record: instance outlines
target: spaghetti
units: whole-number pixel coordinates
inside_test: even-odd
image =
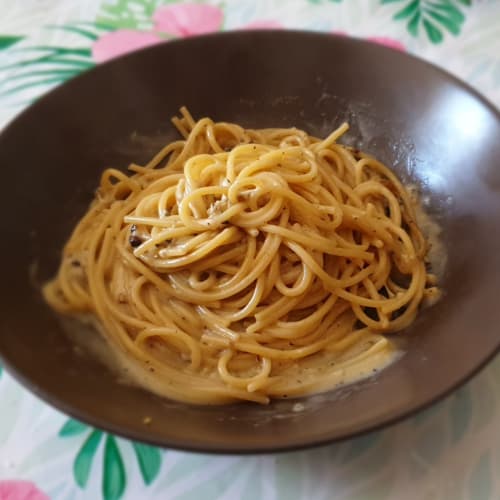
[[[323,140],[295,128],[251,130],[206,118],[195,121],[184,107],[180,117],[172,120],[184,139],[169,143],[145,166],[130,164],[131,176],[111,167],[103,172],[95,199],[67,242],[57,277],[44,287],[45,300],[60,313],[94,317],[107,340],[124,358],[140,383],[163,396],[196,404],[220,404],[242,399],[266,404],[270,398],[295,397],[328,389],[387,364],[395,350],[384,334],[401,330],[413,321],[424,298],[438,295],[434,276],[426,272],[427,243],[415,221],[415,201],[392,172],[374,158],[336,142],[349,128],[345,123]]]

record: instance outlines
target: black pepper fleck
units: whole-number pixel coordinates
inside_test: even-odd
[[[136,248],[142,244],[142,240],[138,237],[133,235],[129,237],[129,242],[131,246],[131,247]]]

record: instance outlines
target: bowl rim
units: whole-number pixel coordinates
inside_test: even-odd
[[[210,454],[251,455],[287,452],[306,449],[346,441],[387,428],[421,412],[446,398],[482,371],[500,352],[500,336],[496,347],[475,366],[457,379],[455,383],[436,393],[422,403],[399,412],[378,422],[358,430],[347,431],[340,435],[333,437],[324,436],[306,440],[298,440],[290,439],[286,444],[252,447],[239,445],[231,446],[196,442],[183,439],[178,440],[170,439],[168,443],[164,440],[145,437],[140,433],[103,420],[80,408],[76,408],[39,386],[37,382],[22,374],[0,353],[0,362],[12,378],[21,384],[23,388],[57,410],[72,418],[79,420],[97,428],[129,440],[138,441],[162,448]],[[366,48],[376,46],[378,51],[391,53],[397,57],[411,60],[412,64],[433,71],[442,81],[450,83],[464,91],[484,106],[496,119],[500,125],[500,109],[479,91],[471,85],[445,69],[416,55],[371,42],[363,39],[316,31],[306,30],[254,29],[250,30],[236,30],[213,33],[167,41],[126,54],[100,64],[55,87],[15,116],[0,132],[0,140],[28,114],[36,112],[38,107],[57,93],[63,88],[69,89],[83,79],[92,79],[95,72],[106,71],[108,67],[131,58],[137,58],[146,52],[159,51],[166,46],[172,46],[174,51],[178,46],[198,44],[202,47],[203,40],[226,39],[258,36],[312,38]]]

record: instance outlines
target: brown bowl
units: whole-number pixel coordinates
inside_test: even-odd
[[[319,34],[295,32],[237,32],[166,43],[102,65],[48,94],[16,119],[0,136],[0,162],[4,187],[1,198],[2,228],[3,297],[0,324],[0,356],[7,367],[25,386],[61,410],[94,425],[126,437],[168,447],[217,452],[260,452],[297,448],[345,438],[386,425],[432,403],[463,383],[496,353],[500,344],[500,120],[498,112],[474,91],[451,76],[413,57],[368,43]],[[347,139],[392,166],[403,179],[419,184],[429,209],[442,226],[448,261],[443,281],[444,297],[435,307],[422,312],[417,322],[403,335],[406,355],[376,377],[337,391],[296,401],[279,401],[266,406],[243,404],[221,407],[196,407],[163,400],[142,390],[119,382],[114,374],[91,356],[82,354],[64,332],[58,317],[42,301],[39,285],[54,274],[64,241],[91,199],[102,168],[113,166],[125,169],[130,161],[144,161],[175,134],[168,120],[184,103],[197,118],[204,115],[253,127],[296,126],[322,136],[346,118],[352,124]],[[151,416],[151,423],[145,426],[144,417]]]

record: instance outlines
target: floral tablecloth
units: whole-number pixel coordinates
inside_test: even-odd
[[[500,357],[470,382],[433,408],[385,430],[346,442],[312,450],[276,455],[241,457],[200,455],[159,449],[118,438],[68,418],[31,395],[0,368],[0,500],[141,499],[323,499],[346,500],[419,499],[482,500],[500,498]],[[191,3],[169,0],[0,0],[0,128],[45,91],[104,61],[137,48],[180,37],[186,37],[219,30],[259,28],[301,28],[364,38],[412,53],[441,66],[470,83],[500,107],[500,0],[217,0]]]

